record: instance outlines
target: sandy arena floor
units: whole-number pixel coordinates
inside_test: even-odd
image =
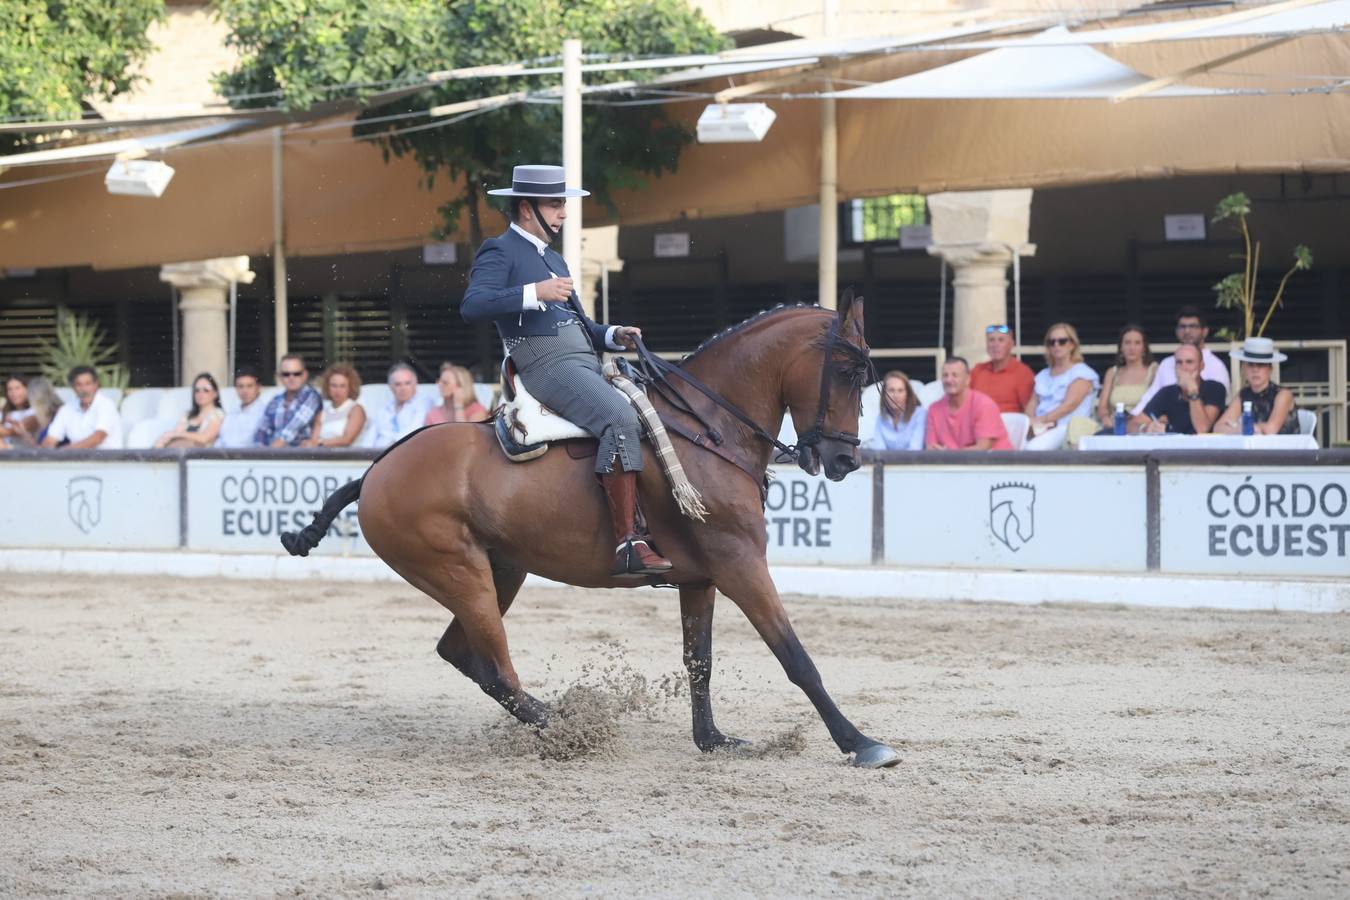
[[[690,742],[686,701],[658,689],[680,667],[677,598],[673,592],[525,591],[508,620],[517,667],[537,695],[551,698],[575,682],[632,684],[623,664],[647,677],[657,698],[622,720],[610,751],[563,761],[538,758],[496,705],[433,654],[448,615],[410,588],[343,584],[212,583],[162,578],[90,579],[9,576],[0,586],[0,895],[589,895],[1114,896],[1346,896],[1350,883],[1350,617],[889,602],[866,604],[788,598],[798,630],[846,715],[903,753],[899,768],[873,773],[845,768],[823,727],[731,604],[720,601],[714,686],[718,723],[729,733],[780,748],[759,758],[702,757]]]

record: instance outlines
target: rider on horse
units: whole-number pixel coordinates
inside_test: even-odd
[[[643,468],[640,421],[635,409],[602,377],[600,361],[605,350],[632,349],[641,333],[637,327],[599,325],[585,315],[564,258],[550,247],[566,219],[565,198],[589,196],[589,192],[565,186],[563,167],[543,165],[515,166],[512,187],[487,192],[510,198],[509,228],[499,236],[485,241],[476,256],[461,307],[464,320],[493,320],[524,387],[543,404],[599,440],[595,467],[606,494],[618,545],[611,575],[654,576],[670,570],[672,563],[658,554],[636,524],[637,474]]]

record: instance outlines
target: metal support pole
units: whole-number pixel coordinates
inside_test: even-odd
[[[237,370],[236,361],[237,315],[237,281],[230,281],[229,307],[229,330],[228,353],[228,364],[225,376],[232,383]]]
[[[838,235],[838,202],[837,193],[838,173],[836,101],[832,98],[824,98],[821,107],[819,222],[818,273],[818,303],[822,308],[834,309],[837,305],[838,282],[837,263]],[[837,6],[836,0],[821,0],[822,34],[827,38],[833,35]],[[824,86],[825,93],[833,92],[833,80],[826,78]]]
[[[838,280],[837,265],[838,231],[836,101],[832,98],[822,99],[821,116],[819,215],[818,282],[818,303],[822,308],[835,309]],[[826,80],[825,91],[833,91],[832,80]]]
[[[947,294],[947,262],[945,256],[939,258],[941,263],[940,274],[940,299],[938,323],[938,332],[935,346],[945,348],[945,329]]]
[[[275,356],[278,360],[288,352],[288,280],[286,266],[284,235],[284,197],[282,130],[278,127],[272,127],[273,219],[273,256]]]
[[[582,113],[581,92],[582,88],[581,59],[582,53],[580,39],[567,39],[563,45],[563,162],[566,183],[570,187],[580,187],[582,183]],[[571,198],[566,201],[567,220],[563,231],[563,256],[574,279],[580,286],[582,274],[582,234],[583,222],[581,198]],[[581,303],[589,316],[594,314],[594,300],[581,291]]]
[[[1015,348],[1023,343],[1021,327],[1020,263],[1020,255],[1017,248],[1005,243],[1012,257],[1014,295],[1014,320]],[[1021,352],[1017,351],[1017,358],[1021,360]]]

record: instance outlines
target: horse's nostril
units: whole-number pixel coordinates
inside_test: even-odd
[[[836,466],[844,471],[849,472],[856,470],[860,464],[852,454],[840,454],[836,456]]]

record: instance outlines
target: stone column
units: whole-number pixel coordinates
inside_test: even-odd
[[[581,241],[581,270],[576,281],[576,287],[586,313],[598,322],[604,322],[600,290],[601,283],[606,271],[611,275],[623,269],[623,262],[618,255],[618,226],[601,226],[583,229]],[[615,314],[611,309],[609,324],[633,324],[613,321]],[[611,307],[613,306],[613,297],[611,293]]]
[[[1013,314],[1007,298],[1007,272],[1015,251],[1020,256],[1034,255],[1035,245],[1028,243],[1031,189],[973,192],[949,192],[930,195],[927,200],[932,220],[933,242],[927,249],[931,255],[942,256],[954,270],[953,337],[953,354],[967,358],[973,365],[985,358],[984,328],[989,324],[1004,323],[1012,325]],[[1017,335],[1018,343],[1024,342],[1021,335]]]
[[[255,274],[248,269],[248,257],[241,256],[163,265],[160,279],[179,288],[182,335],[180,383],[187,385],[198,372],[210,372],[221,385],[232,384],[232,373],[228,371],[228,331],[229,287],[234,282],[252,283]]]

